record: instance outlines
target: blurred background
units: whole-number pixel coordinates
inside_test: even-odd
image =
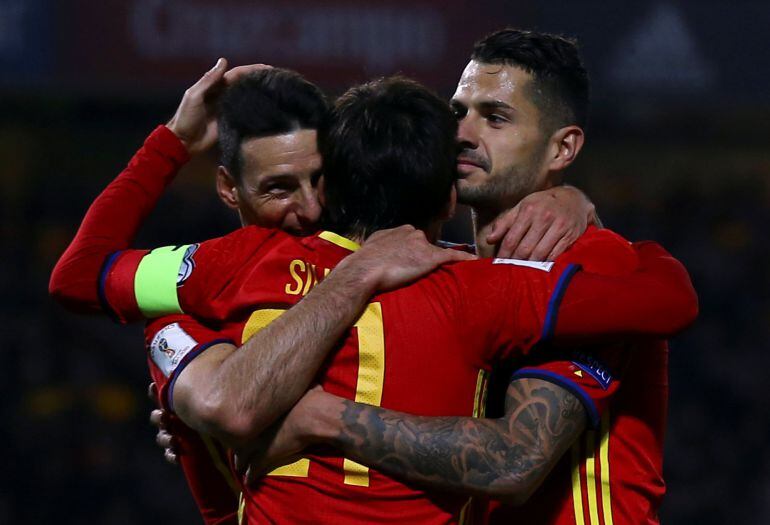
[[[763,1],[663,1],[617,2],[368,0],[284,1],[221,0],[0,0],[0,231],[2,235],[0,327],[0,415],[0,447],[6,451],[0,472],[0,523],[186,523],[199,521],[179,470],[164,463],[147,418],[151,405],[145,394],[148,380],[139,327],[121,328],[108,321],[72,316],[48,299],[46,289],[51,268],[72,237],[89,203],[120,170],[154,127],[170,118],[183,92],[222,55],[233,65],[260,62],[295,68],[333,95],[369,77],[396,72],[415,76],[449,98],[475,39],[505,25],[556,32],[579,38],[593,84],[593,109],[587,144],[570,175],[570,182],[584,189],[596,203],[605,224],[631,239],[657,238],[688,266],[702,301],[699,323],[671,343],[671,398],[666,463],[668,493],[661,513],[664,524],[770,523],[770,427],[768,407],[770,300],[770,150],[770,3]],[[225,233],[238,225],[214,197],[212,159],[200,159],[184,169],[138,239],[142,246],[194,241]],[[446,232],[449,239],[468,240],[468,221],[459,220]]]

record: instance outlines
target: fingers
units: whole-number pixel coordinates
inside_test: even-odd
[[[498,220],[495,227],[497,229],[499,225],[503,232],[502,241],[498,241],[499,245],[497,256],[503,258],[508,258],[515,257],[515,253],[523,239],[529,232],[533,224],[533,215],[529,206],[519,211],[518,206]]]
[[[160,430],[156,436],[156,442],[158,446],[164,449],[164,459],[171,464],[178,464],[177,444],[175,438],[170,434],[164,430]]]
[[[543,238],[550,225],[550,224],[537,221],[533,221],[532,224],[526,234],[521,240],[513,252],[513,258],[517,259],[528,260],[532,259],[532,255],[537,245]]]
[[[558,220],[552,223],[543,236],[537,243],[529,256],[530,260],[537,261],[543,261],[552,251],[558,242],[567,235],[569,234],[569,232],[562,222]]]
[[[443,262],[454,262],[475,260],[479,258],[474,254],[461,250],[448,248],[444,249],[440,249],[441,251],[440,257]]]
[[[158,393],[156,384],[152,381],[148,386],[148,396],[150,400],[155,402],[157,403],[159,399],[158,397]]]
[[[520,209],[520,205],[517,205],[495,221],[492,232],[487,238],[487,242],[491,244],[497,244],[510,230],[512,225],[516,225],[516,220]]]
[[[213,68],[206,72],[190,89],[192,91],[198,92],[202,95],[223,78],[227,69],[227,60],[223,58],[219,58]]]
[[[150,418],[150,423],[159,428],[165,428],[164,413],[163,409],[155,409],[151,411]]]
[[[176,465],[178,464],[178,457],[176,453],[171,449],[165,449],[164,454],[164,458],[167,462],[171,464]]]
[[[227,84],[231,84],[240,78],[253,72],[271,68],[274,66],[263,64],[252,64],[250,65],[237,66],[224,73],[224,79]]]
[[[175,445],[173,436],[164,430],[160,430],[156,436],[156,441],[157,445],[164,449],[168,449],[173,447]]]
[[[545,260],[549,261],[553,261],[562,254],[573,244],[575,239],[568,236],[563,236],[558,242],[547,256]]]

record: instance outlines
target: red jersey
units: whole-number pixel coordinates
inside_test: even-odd
[[[355,400],[422,415],[479,415],[485,375],[497,359],[510,359],[527,354],[532,346],[558,326],[566,326],[567,335],[587,334],[597,330],[583,320],[586,304],[607,309],[592,312],[601,319],[594,324],[602,330],[627,332],[629,326],[609,320],[619,312],[613,298],[623,289],[583,276],[575,279],[604,298],[596,302],[578,292],[563,296],[576,267],[568,264],[528,263],[506,260],[484,260],[447,266],[408,287],[375,297],[319,378],[326,391]],[[105,269],[104,296],[120,318],[175,307],[212,319],[239,319],[226,325],[225,333],[241,333],[241,342],[278,316],[284,309],[297,301],[353,247],[350,241],[328,232],[302,239],[257,228],[249,228],[199,246],[172,248],[149,253],[129,252],[118,257],[115,264]],[[321,453],[279,470],[247,494],[247,514],[257,522],[279,519],[290,522],[389,522],[451,523],[458,520],[465,502],[455,496],[416,490],[379,473],[333,455]],[[628,243],[613,241],[622,257],[636,258]],[[569,305],[563,320],[556,317],[562,300]],[[431,396],[413,396],[422,386]],[[168,282],[177,286],[172,298]],[[313,502],[299,508],[295,501]],[[180,363],[189,362],[191,352]]]
[[[538,523],[560,525],[650,525],[659,523],[657,514],[665,489],[662,469],[664,436],[668,397],[668,356],[666,342],[660,340],[639,342],[608,348],[598,347],[568,352],[564,360],[542,363],[542,359],[554,359],[553,355],[542,355],[516,371],[511,378],[539,378],[559,384],[583,400],[589,415],[589,428],[554,468],[542,485],[523,506],[515,507],[492,503],[489,510],[490,525],[505,525],[513,523]],[[562,256],[566,260],[583,263],[586,270],[610,274],[621,274],[630,270],[627,259],[603,256],[601,246],[581,242]],[[597,411],[590,408],[592,393],[597,393],[596,386],[603,390],[602,404]]]
[[[217,441],[190,428],[169,410],[165,400],[170,381],[176,377],[174,373],[182,358],[189,355],[188,360],[210,346],[220,343],[233,343],[234,341],[198,323],[191,324],[187,316],[178,315],[159,318],[148,323],[145,332],[148,364],[151,376],[158,389],[160,406],[170,415],[170,432],[174,437],[179,463],[183,471],[189,488],[204,521],[208,525],[233,525],[237,523],[237,514],[240,492],[240,485],[230,470],[229,457],[226,450]]]
[[[177,170],[187,159],[187,154],[180,142],[162,125],[154,131],[123,173],[104,191],[91,207],[75,240],[59,262],[51,280],[51,293],[72,308],[95,311],[101,306],[96,297],[95,274],[104,260],[105,255],[129,245],[138,227]],[[215,469],[210,452],[216,448],[201,440],[197,434],[182,426],[177,433],[183,453],[181,460],[198,505],[208,523],[218,523],[221,516],[231,516],[233,499],[229,488],[221,475],[215,475],[223,469]],[[124,300],[130,306],[125,310],[110,304],[105,294],[111,287],[105,286],[105,280],[100,280],[99,290],[102,310],[118,312],[122,321],[137,317],[140,302],[145,308],[142,313],[149,316],[181,310],[178,298],[172,297],[177,281],[182,284],[193,267],[193,246],[182,250],[157,251],[154,255],[165,256],[166,267],[177,265],[174,282],[153,283],[153,269],[140,271],[139,287],[134,298]],[[133,258],[137,263],[145,252],[129,252],[108,258],[105,268],[110,269],[117,258]],[[593,404],[599,407],[612,389],[596,389],[590,384],[582,388],[599,395]],[[166,377],[151,360],[151,374],[162,385],[166,382]],[[167,323],[161,322],[148,327],[148,346],[153,341],[154,330]],[[212,493],[223,495],[219,512],[214,511],[216,498],[211,498]],[[575,365],[565,362],[560,365],[564,374],[570,375]],[[591,395],[584,395],[582,398],[591,416]],[[158,291],[162,291],[161,298],[153,297]],[[197,333],[198,339],[207,339],[202,334]],[[308,280],[302,292],[306,294]],[[191,474],[199,479],[189,480]],[[108,271],[101,274],[106,278]]]

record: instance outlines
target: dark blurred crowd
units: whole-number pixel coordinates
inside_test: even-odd
[[[30,101],[4,105],[0,127],[0,207],[3,254],[0,258],[2,369],[0,444],[6,452],[0,471],[0,523],[196,523],[197,515],[178,468],[165,464],[147,419],[152,404],[145,395],[148,379],[140,327],[119,327],[106,320],[69,315],[46,296],[49,270],[71,238],[90,200],[116,175],[152,129],[174,106],[174,101],[161,101],[150,107],[136,103],[48,101]],[[597,205],[603,224],[634,240],[656,238],[688,266],[702,303],[698,324],[671,343],[671,397],[666,462],[669,490],[662,513],[662,523],[770,523],[770,438],[766,373],[770,373],[768,330],[770,326],[770,156],[761,144],[746,144],[702,131],[692,138],[686,125],[672,131],[663,121],[645,125],[669,129],[666,133],[630,132],[606,117],[598,119],[570,182],[584,189]],[[200,240],[228,232],[237,223],[213,196],[212,159],[203,159],[183,171],[136,242],[141,246]],[[467,218],[454,223],[445,234],[451,240],[468,240]]]

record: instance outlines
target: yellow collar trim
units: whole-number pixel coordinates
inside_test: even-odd
[[[339,235],[330,231],[322,231],[319,235],[320,238],[325,240],[331,243],[354,252],[360,248],[359,244],[345,237]]]

